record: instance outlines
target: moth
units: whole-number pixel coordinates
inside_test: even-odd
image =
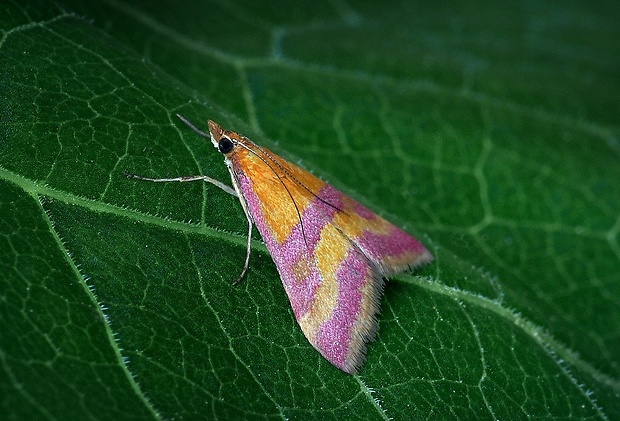
[[[210,140],[223,156],[231,177],[232,187],[205,175],[157,179],[127,174],[132,178],[156,182],[174,182],[205,181],[238,198],[248,222],[248,237],[245,263],[235,284],[245,276],[250,262],[252,228],[256,226],[276,266],[298,323],[309,342],[332,364],[347,373],[355,373],[364,362],[367,342],[374,339],[385,277],[405,272],[432,261],[433,257],[418,240],[312,174],[236,132],[224,129],[214,121],[208,120],[209,133],[203,132],[178,113],[177,117],[199,135]]]

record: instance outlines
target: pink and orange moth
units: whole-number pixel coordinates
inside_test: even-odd
[[[409,270],[431,261],[432,257],[425,247],[413,237],[315,176],[233,131],[225,130],[214,121],[208,120],[209,134],[200,130],[182,116],[176,115],[200,136],[208,138],[224,157],[231,176],[233,188],[205,175],[158,179],[129,175],[133,178],[158,182],[204,180],[239,198],[248,222],[248,239],[245,263],[237,282],[244,276],[249,266],[252,227],[256,225],[277,268],[297,321],[308,341],[332,364],[347,373],[355,373],[364,361],[367,341],[374,339],[383,285],[383,278]]]

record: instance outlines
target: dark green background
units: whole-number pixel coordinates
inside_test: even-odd
[[[0,412],[8,419],[123,419],[259,418],[288,419],[537,418],[620,418],[620,24],[617,2],[428,2],[333,2],[163,2],[3,1],[0,11]],[[208,117],[242,133],[311,170],[417,236],[433,252],[437,261],[412,275],[397,276],[387,284],[377,341],[370,345],[367,362],[357,377],[346,375],[329,365],[306,341],[295,322],[275,267],[256,233],[249,276],[238,287],[231,286],[244,261],[246,223],[237,199],[203,183],[157,184],[125,179],[123,171],[158,177],[204,173],[229,183],[221,155],[176,119],[179,112],[204,129]]]

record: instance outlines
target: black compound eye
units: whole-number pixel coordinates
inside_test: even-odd
[[[229,139],[225,137],[222,137],[218,144],[218,148],[221,153],[224,154],[231,152],[234,147],[234,146],[233,142]]]

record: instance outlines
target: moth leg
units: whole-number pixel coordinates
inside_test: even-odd
[[[248,212],[245,205],[242,199],[241,203],[248,222],[248,232],[247,243],[246,256],[244,266],[242,271],[238,278],[233,282],[233,286],[238,284],[242,280],[246,273],[249,267],[250,256],[251,252],[251,246],[253,223],[251,217]]]
[[[219,181],[210,177],[202,175],[190,176],[186,176],[170,178],[155,178],[145,177],[133,174],[125,173],[124,175],[129,178],[142,180],[154,182],[187,182],[201,180],[212,184],[226,192],[232,195],[237,197],[238,195],[234,189]]]

